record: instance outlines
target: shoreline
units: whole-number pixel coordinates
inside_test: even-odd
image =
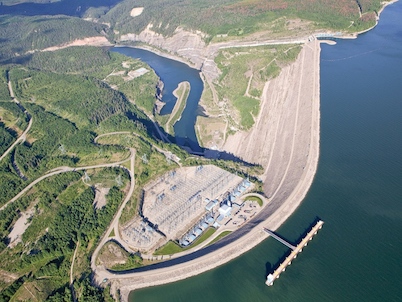
[[[137,45],[121,44],[116,44],[111,47],[117,48],[121,48],[124,47],[141,49],[144,50],[149,51],[158,55],[165,58],[180,62],[187,65],[189,67],[201,72],[201,70],[197,68],[195,64],[194,64],[182,57],[178,55],[172,54],[167,51],[164,51],[146,44]]]
[[[168,267],[145,272],[133,273],[128,276],[120,275],[118,279],[111,276],[112,289],[116,290],[120,288],[121,301],[129,301],[128,299],[131,291],[142,288],[161,285],[189,278],[215,268],[226,263],[248,251],[260,243],[269,236],[261,230],[261,225],[266,225],[274,231],[285,222],[294,212],[299,206],[308,192],[314,179],[318,165],[320,132],[319,89],[318,90],[318,104],[314,105],[311,138],[308,162],[305,167],[302,177],[290,195],[275,212],[268,219],[252,229],[247,235],[243,236],[232,244],[227,245],[214,252],[208,254],[191,261]],[[374,28],[378,23],[379,16],[385,7],[398,1],[398,0],[385,3],[379,12],[376,25],[362,32],[355,33],[355,39],[360,34],[368,31]],[[318,63],[316,67],[316,79],[319,88],[319,62],[320,44],[326,41],[318,41]],[[166,56],[166,57],[177,60],[176,56]],[[189,62],[186,62],[181,59],[180,61],[190,66]],[[149,48],[143,48],[149,50]]]
[[[296,210],[303,200],[309,190],[314,178],[317,169],[319,156],[319,133],[320,129],[319,96],[319,63],[320,41],[315,41],[310,45],[305,45],[303,49],[303,53],[308,51],[315,61],[313,65],[306,64],[300,68],[299,72],[314,69],[315,100],[311,109],[311,117],[310,122],[307,126],[310,132],[308,143],[308,157],[305,163],[305,168],[300,178],[295,184],[290,195],[285,197],[282,201],[283,196],[279,193],[271,197],[276,200],[277,208],[269,210],[274,212],[267,219],[255,226],[246,234],[217,250],[190,261],[167,267],[153,270],[116,275],[106,272],[101,276],[104,278],[109,278],[113,292],[120,288],[121,301],[127,301],[131,291],[141,288],[160,285],[185,279],[215,268],[237,257],[253,248],[269,236],[261,229],[264,227],[274,230],[284,223],[291,214]],[[288,189],[285,185],[280,184],[278,188],[282,189],[280,193]],[[293,64],[300,67],[300,60],[304,60],[304,56],[299,60]],[[285,161],[284,164],[290,166],[290,161]],[[303,84],[298,82],[297,85],[301,86]],[[289,176],[293,174],[289,170]],[[295,129],[296,129],[297,120],[296,118]],[[289,160],[293,160],[292,156]]]
[[[342,39],[355,39],[360,35],[365,33],[368,32],[373,29],[378,25],[380,18],[381,13],[383,12],[386,7],[395,3],[399,1],[400,0],[392,0],[388,2],[382,2],[383,5],[377,13],[376,17],[376,21],[374,25],[373,26],[369,28],[358,32],[352,33],[348,36],[342,36],[338,38]]]

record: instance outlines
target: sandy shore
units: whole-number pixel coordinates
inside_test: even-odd
[[[120,289],[122,301],[127,301],[130,291],[140,288],[159,285],[184,279],[217,267],[239,256],[257,245],[268,236],[261,228],[265,227],[275,230],[291,215],[300,204],[311,186],[317,168],[319,153],[319,128],[320,124],[319,101],[319,62],[320,46],[317,40],[304,45],[298,59],[292,64],[284,69],[278,77],[266,84],[260,113],[256,124],[250,133],[241,133],[230,139],[226,145],[226,149],[250,161],[262,163],[266,169],[264,175],[264,190],[270,198],[269,204],[257,217],[264,218],[263,222],[253,228],[250,232],[231,243],[211,253],[187,262],[172,266],[148,271],[116,275],[99,268],[96,278],[99,283],[105,278],[109,279],[113,289]]]

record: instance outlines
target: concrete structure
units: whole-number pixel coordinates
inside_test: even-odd
[[[311,240],[314,235],[318,233],[316,232],[323,227],[321,226],[325,223],[321,220],[319,220],[316,224],[310,231],[301,241],[292,251],[288,257],[286,258],[284,262],[280,264],[278,268],[272,273],[270,273],[267,277],[266,283],[268,286],[272,286],[275,279],[279,278],[281,272],[283,272],[286,270],[286,266],[290,265],[292,260],[296,258],[298,253],[302,252],[303,247],[307,246],[308,241]],[[278,240],[282,243],[284,243],[284,239],[279,240],[280,237],[276,236],[277,237],[273,237]],[[286,246],[290,245],[290,246],[294,247],[288,243],[287,242]]]
[[[206,205],[205,209],[208,211],[210,211],[215,207],[216,203],[213,201],[211,201]]]
[[[231,207],[226,204],[225,204],[219,208],[219,212],[222,216],[226,217],[230,215],[231,213],[232,207]]]

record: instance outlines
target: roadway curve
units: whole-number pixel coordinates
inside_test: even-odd
[[[127,203],[130,199],[134,191],[135,183],[134,175],[135,155],[135,150],[131,148],[132,154],[130,161],[130,167],[129,171],[130,175],[130,188],[123,202],[114,217],[107,230],[100,241],[91,257],[91,268],[95,274],[99,274],[99,271],[103,271],[105,268],[102,266],[98,267],[96,264],[96,260],[101,249],[105,243],[111,240],[117,240],[120,244],[124,244],[124,240],[121,240],[118,225],[119,220],[123,210]],[[115,234],[113,237],[109,237],[109,235],[112,231],[113,229]],[[102,280],[104,279],[100,277]]]
[[[9,154],[18,143],[25,141],[26,137],[26,135],[30,129],[32,125],[33,120],[32,116],[30,116],[27,111],[23,112],[30,118],[28,125],[24,132],[18,138],[3,154],[0,158],[0,161]],[[18,104],[19,104],[19,102],[15,97],[12,87],[11,81],[8,82],[8,87],[11,98]]]
[[[8,205],[14,202],[23,195],[35,185],[41,181],[49,177],[62,173],[78,171],[91,169],[111,167],[119,167],[128,170],[126,167],[120,165],[127,161],[135,157],[135,151],[134,149],[130,149],[131,153],[130,159],[126,159],[118,162],[106,164],[102,164],[82,167],[68,167],[64,166],[62,167],[58,167],[49,171],[50,172],[40,177],[31,183],[17,194],[15,197],[10,200],[0,208],[0,211],[4,210]]]
[[[27,127],[23,133],[18,138],[3,154],[0,158],[0,162],[4,158],[13,150],[16,145],[20,143],[25,141],[26,137],[26,135],[30,129],[32,125],[33,121],[33,117],[31,116]]]

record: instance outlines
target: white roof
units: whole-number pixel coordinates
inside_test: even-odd
[[[228,216],[226,215],[230,214],[230,212],[232,208],[225,204],[226,205],[224,205],[219,208],[219,212],[221,215]]]

